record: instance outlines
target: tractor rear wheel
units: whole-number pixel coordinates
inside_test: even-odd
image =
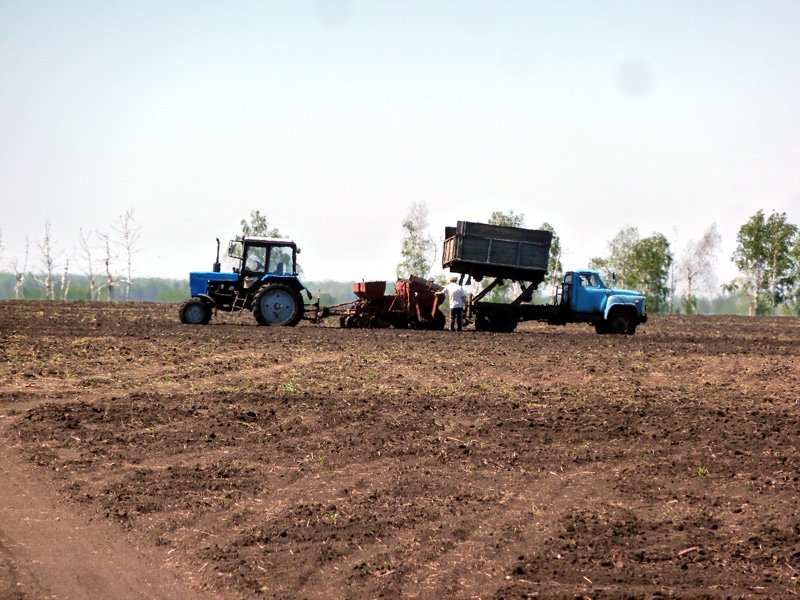
[[[253,313],[256,320],[260,325],[294,326],[301,320],[304,310],[304,305],[299,292],[291,287],[281,284],[270,284],[264,286],[256,295],[253,307]]]
[[[210,305],[201,298],[194,297],[185,301],[181,306],[179,310],[181,323],[195,325],[205,325],[209,323],[212,315],[212,311]]]

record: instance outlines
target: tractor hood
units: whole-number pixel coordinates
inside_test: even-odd
[[[192,297],[202,294],[206,294],[208,289],[208,281],[219,281],[236,282],[238,279],[238,275],[234,273],[208,272],[190,272],[190,293]]]

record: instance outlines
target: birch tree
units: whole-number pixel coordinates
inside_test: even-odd
[[[115,260],[115,258],[112,252],[112,244],[108,234],[99,233],[104,249],[104,257],[103,261],[105,268],[105,282],[103,286],[106,291],[107,295],[109,301],[113,302],[115,299],[117,277],[112,269],[112,265]]]
[[[138,244],[141,232],[141,228],[136,225],[133,213],[133,209],[128,209],[119,218],[118,224],[113,228],[120,236],[118,243],[121,247],[125,262],[125,273],[122,279],[124,286],[124,293],[126,302],[130,297],[130,289],[133,284],[132,271],[132,256],[138,249]]]
[[[30,250],[30,244],[29,239],[26,235],[25,242],[25,250],[21,267],[16,257],[10,261],[10,265],[15,277],[15,283],[14,292],[16,301],[20,298],[21,291],[24,285],[28,270],[28,266]]]
[[[693,314],[697,312],[697,292],[711,292],[716,284],[714,269],[717,253],[721,242],[721,238],[716,228],[716,224],[712,224],[697,241],[692,240],[687,245],[680,260],[676,262],[676,277],[683,285],[682,308],[686,314]]]
[[[411,206],[408,214],[402,222],[403,235],[401,243],[401,252],[402,260],[397,266],[396,271],[398,278],[410,275],[416,275],[420,277],[426,277],[430,271],[435,255],[435,246],[433,240],[428,232],[428,212],[426,204],[414,202]]]
[[[55,299],[54,274],[56,266],[56,262],[53,255],[51,229],[51,224],[48,218],[45,223],[45,234],[43,239],[37,246],[40,252],[40,261],[41,271],[40,275],[34,275],[34,280],[44,289],[45,298],[51,301]]]
[[[87,277],[89,289],[89,299],[93,301],[97,300],[99,291],[102,287],[98,282],[98,275],[95,269],[95,259],[93,255],[92,242],[93,232],[86,234],[81,228],[79,231],[80,257],[83,267],[83,272]]]
[[[67,300],[68,293],[70,285],[70,278],[69,269],[70,261],[69,256],[65,256],[64,263],[64,268],[62,272],[60,287],[62,300],[65,301]]]

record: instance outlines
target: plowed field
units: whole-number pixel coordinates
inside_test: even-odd
[[[384,598],[790,598],[800,594],[800,319],[655,316],[633,336],[600,336],[587,326],[550,327],[528,323],[512,334],[355,330],[306,325],[295,328],[256,327],[251,315],[215,318],[209,326],[180,326],[174,305],[1,302],[0,307],[0,419],[2,472],[10,479],[35,476],[77,523],[99,524],[149,557],[154,581],[172,575],[200,597],[353,599]],[[47,546],[48,540],[12,526],[8,513],[0,512],[0,597],[39,598],[48,578],[25,561],[22,544]]]

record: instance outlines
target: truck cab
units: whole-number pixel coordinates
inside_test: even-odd
[[[615,333],[634,334],[638,324],[647,320],[644,296],[634,291],[607,287],[598,271],[594,270],[567,271],[562,282],[560,293],[561,314],[568,314],[572,321],[592,323],[598,333]]]

